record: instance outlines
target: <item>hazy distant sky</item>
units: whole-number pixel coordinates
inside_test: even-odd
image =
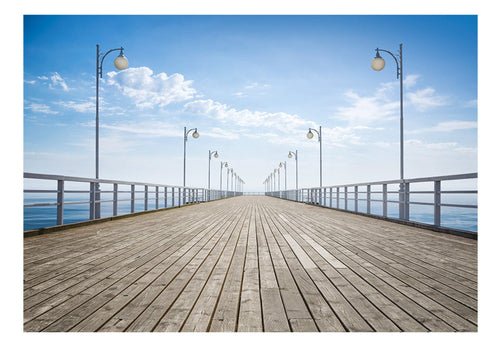
[[[288,163],[288,188],[294,188],[296,162],[287,158],[289,150],[299,150],[299,186],[318,186],[319,143],[305,138],[309,127],[323,127],[323,185],[399,179],[399,83],[393,58],[383,53],[386,63],[384,71],[376,72],[369,67],[377,47],[396,53],[403,42],[405,125],[405,177],[410,177],[477,172],[477,16],[301,16],[24,16],[24,171],[87,177],[94,177],[96,43],[105,51],[122,46],[130,64],[128,70],[118,71],[113,66],[116,51],[105,58],[101,82],[100,141],[100,178],[140,181],[182,185],[183,127],[198,127],[199,139],[189,138],[187,146],[187,186],[207,187],[208,150],[219,150],[219,159],[212,160],[212,187],[219,187],[220,160],[226,161],[246,183],[245,191],[263,191],[263,180],[284,160]]]

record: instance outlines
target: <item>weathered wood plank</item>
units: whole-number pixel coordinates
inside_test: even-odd
[[[24,331],[302,331],[477,331],[477,241],[299,203],[262,196],[244,196],[106,222],[24,239]]]

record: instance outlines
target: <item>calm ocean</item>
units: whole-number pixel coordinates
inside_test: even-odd
[[[470,208],[442,207],[441,214],[441,222],[442,226],[452,228],[476,232],[478,227],[477,216],[477,210]],[[24,231],[29,230],[56,225],[56,206],[47,206],[45,207],[24,207]],[[89,220],[89,204],[72,204],[64,206],[64,223],[66,224]],[[410,220],[429,224],[433,224],[433,206],[413,205],[410,208]],[[103,203],[101,207],[101,217],[107,217],[112,216],[112,202],[107,203]],[[29,197],[25,197],[24,204],[54,202],[53,199]],[[130,202],[124,201],[118,203],[118,215],[130,213]],[[388,216],[398,218],[398,206],[395,204],[388,204]],[[371,210],[372,214],[382,215],[382,204],[373,202],[371,205]],[[144,202],[136,199],[135,208],[135,212],[144,211]],[[366,202],[360,201],[358,207],[358,211],[362,212],[366,212]],[[88,196],[85,198],[66,199],[66,202],[75,201],[83,201],[88,200]],[[354,202],[349,200],[348,209],[354,211]],[[149,203],[149,210],[154,209],[155,203],[152,199]],[[164,207],[164,201],[160,199],[159,206],[160,208]],[[171,203],[166,206],[170,207]]]

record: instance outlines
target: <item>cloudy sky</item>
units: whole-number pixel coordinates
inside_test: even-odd
[[[189,138],[187,145],[187,186],[207,187],[208,150],[219,151],[219,158],[212,161],[212,187],[219,187],[220,161],[226,161],[245,182],[247,191],[263,191],[263,180],[284,160],[288,165],[288,188],[294,188],[296,162],[287,158],[288,152],[299,150],[299,186],[317,186],[319,182],[319,145],[316,138],[309,140],[305,136],[310,127],[323,129],[323,185],[399,179],[399,87],[394,59],[385,52],[386,68],[378,73],[369,67],[377,47],[399,54],[399,43],[403,44],[405,138],[405,177],[414,177],[477,172],[477,44],[477,16],[358,16],[336,15],[304,16],[73,16],[25,15],[24,20],[24,141],[24,171],[94,178],[96,43],[103,52],[123,46],[130,68],[118,72],[113,65],[116,51],[105,57],[100,88],[100,178],[182,185],[183,127],[198,128],[199,139]]]

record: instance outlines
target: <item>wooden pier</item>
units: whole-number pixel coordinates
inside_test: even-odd
[[[477,331],[477,241],[367,217],[264,196],[241,196],[78,227],[24,239],[24,331],[204,331],[251,332],[412,331]]]

